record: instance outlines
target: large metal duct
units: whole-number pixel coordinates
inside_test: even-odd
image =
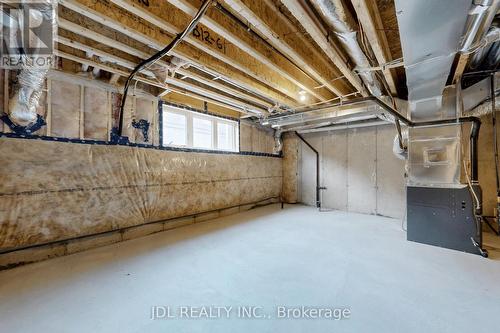
[[[442,96],[453,61],[462,40],[462,33],[465,27],[471,5],[471,0],[395,0],[396,9],[399,27],[407,80],[410,117],[414,120],[431,120],[441,117],[438,114],[442,104]]]
[[[358,28],[350,13],[341,0],[312,0],[311,2],[332,30],[337,38],[342,43],[345,50],[360,72],[360,76],[372,95],[378,96],[382,95],[380,85],[374,73],[370,71],[363,71],[363,69],[370,68],[371,66],[357,39],[357,32]]]
[[[399,27],[407,80],[409,109],[409,116],[412,121],[428,121],[457,118],[456,108],[451,107],[453,99],[449,89],[445,95],[445,86],[456,54],[461,44],[462,36],[472,2],[468,0],[395,0],[395,4]],[[409,184],[458,184],[460,180],[460,126],[456,125],[427,128],[421,128],[411,129],[409,133]],[[439,161],[428,161],[432,153],[439,156]]]

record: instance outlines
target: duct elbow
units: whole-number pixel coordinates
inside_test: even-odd
[[[46,76],[52,63],[46,62],[39,66],[35,59],[31,59],[28,50],[23,50],[23,46],[14,41],[16,48],[21,50],[18,55],[11,56],[18,56],[21,67],[17,79],[18,82],[15,87],[15,94],[9,99],[7,115],[14,124],[26,127],[35,123],[38,117],[36,112],[43,89]],[[39,22],[43,17],[51,22],[53,35],[57,31],[56,8],[56,0],[43,0],[37,10],[29,10],[29,19],[35,22]],[[12,33],[16,33],[21,29],[15,17],[8,20]],[[35,40],[30,40],[30,45],[39,46],[42,42],[37,39]]]
[[[37,67],[27,66],[23,66],[18,76],[18,80],[19,86],[13,97],[9,101],[8,116],[11,120],[14,123],[21,126],[28,126],[36,122],[37,118],[36,110],[38,106],[46,76],[48,72],[48,68],[35,68]]]
[[[403,130],[402,135],[402,146],[398,136],[400,135],[396,134],[396,135],[393,142],[393,152],[395,156],[399,159],[403,160],[407,160],[408,158],[408,148],[407,150],[408,144],[408,132]]]
[[[282,132],[279,128],[277,131],[276,129],[274,136],[275,144],[273,149],[273,153],[276,154],[281,154],[283,148],[282,133]]]
[[[36,106],[27,102],[27,100],[19,90],[9,101],[9,105],[8,116],[12,122],[18,125],[23,126],[28,126],[32,124],[36,121],[37,117],[36,110]]]

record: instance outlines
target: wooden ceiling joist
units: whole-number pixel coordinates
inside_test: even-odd
[[[91,39],[99,43],[104,43],[109,46],[126,53],[142,59],[147,59],[150,55],[125,44],[110,39],[98,33],[86,29],[64,19],[60,19],[60,28],[70,31],[76,34],[80,34],[84,37]],[[191,78],[201,83],[227,93],[243,100],[247,100],[263,108],[271,107],[272,105],[260,99],[233,88],[197,74],[183,68],[179,68],[176,72],[180,74]],[[114,59],[117,64],[125,64],[124,67],[130,68],[134,68],[136,64],[129,61],[124,62],[125,60],[76,40],[67,38],[63,36],[58,36],[57,39],[60,43],[99,55],[109,59]],[[156,64],[168,67],[167,63],[160,61]]]
[[[378,9],[373,0],[351,0],[358,17],[358,20],[361,24],[379,65],[381,65],[393,60],[390,52],[386,35],[383,31],[383,27]],[[383,72],[384,77],[388,85],[390,92],[393,96],[397,95],[396,83],[393,74],[390,69],[385,69]]]
[[[134,69],[136,64],[132,62],[98,49],[91,47],[79,42],[73,41],[67,38],[60,36],[57,37],[57,42],[65,45],[85,52],[88,54],[92,54],[111,62],[131,70]],[[268,113],[266,107],[252,105],[240,100],[231,98],[230,101],[236,103],[243,103],[243,106],[248,109],[255,109],[264,114]],[[182,81],[178,79],[167,77],[165,82],[169,84],[173,84],[179,86],[179,82],[183,88],[189,87],[195,89],[202,88],[190,84],[187,82]],[[151,71],[145,70],[140,71],[149,77],[154,80],[156,80],[155,75]],[[226,87],[222,87],[219,89],[221,92],[228,93]],[[227,98],[229,97],[221,95],[221,98]]]
[[[251,26],[254,29],[274,47],[286,55],[305,71],[320,83],[338,96],[341,96],[347,93],[342,91],[331,82],[334,77],[326,78],[313,66],[308,62],[315,59],[306,59],[287,43],[281,36],[285,34],[275,32],[275,29],[286,28],[285,24],[282,23],[283,19],[274,15],[270,16],[268,8],[261,2],[238,0],[224,0],[224,3],[244,18]],[[278,21],[273,26],[273,30],[263,18],[267,16]],[[308,52],[311,55],[310,49]]]
[[[212,102],[218,102],[218,105],[226,107],[245,114],[256,115],[256,113],[262,111],[252,105],[249,105],[229,97],[224,97],[212,91],[199,87],[197,87],[181,80],[173,78],[168,78],[165,84],[154,80],[139,76],[136,76],[135,79],[140,82],[153,86],[178,92],[200,99],[206,96],[206,100]],[[55,55],[59,57],[67,59],[83,65],[91,66],[105,71],[125,77],[127,77],[130,73],[116,67],[86,58],[82,58],[72,54],[58,50],[56,50]],[[248,110],[255,110],[256,112],[252,112]]]
[[[307,32],[320,47],[330,59],[338,68],[349,81],[363,96],[367,96],[368,93],[360,79],[347,65],[343,60],[342,57],[335,48],[331,45],[329,40],[315,21],[305,9],[301,1],[291,0],[281,0],[281,1],[291,13],[301,24]]]
[[[200,23],[209,29],[217,34],[246,54],[251,59],[256,60],[265,66],[267,71],[273,71],[294,84],[299,88],[307,92],[319,100],[322,101],[332,97],[331,95],[323,95],[313,88],[319,83],[303,73],[300,68],[291,63],[288,59],[268,48],[260,40],[254,40],[248,32],[240,27],[231,22],[218,11],[211,11],[201,18]],[[109,0],[112,2],[137,16],[173,34],[180,32],[173,25],[165,22],[172,20],[176,13],[169,8],[165,8],[165,0],[150,0],[148,6],[128,0]],[[190,16],[196,15],[197,9],[187,1],[181,0],[168,1]],[[203,50],[205,47],[204,42],[192,36],[187,36],[186,41],[198,48],[203,44]],[[234,51],[226,47],[226,52],[229,54]],[[211,18],[211,16],[219,16],[217,21]],[[241,53],[233,53],[241,57]],[[294,91],[297,95],[298,90]],[[246,60],[247,63],[252,60]]]
[[[121,66],[129,69],[133,69],[136,64],[130,61],[111,54],[98,49],[70,39],[59,35],[56,37],[56,41],[61,44],[83,51],[84,51],[88,54],[92,54],[99,57],[104,58],[109,61]],[[141,72],[149,77],[154,78],[154,73],[148,70],[142,70]]]
[[[227,57],[219,55],[209,47],[205,47],[201,52],[185,44],[180,44],[177,49],[172,52],[173,55],[190,62],[199,64],[213,72],[221,73],[221,76],[228,77],[242,86],[249,86],[256,90],[261,94],[284,105],[293,106],[298,105],[298,95],[289,91],[295,89],[280,78],[283,84],[273,83],[267,79],[270,73],[266,73],[266,79],[251,71]],[[165,45],[169,43],[172,37],[166,35],[160,28],[155,29],[140,20],[132,18],[116,8],[119,13],[115,13],[109,8],[112,4],[101,2],[97,2],[90,0],[58,0],[61,5],[105,26],[123,34],[135,40],[158,50],[162,49]],[[228,64],[236,70],[227,67]]]

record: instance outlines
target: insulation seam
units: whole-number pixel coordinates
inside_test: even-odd
[[[35,195],[51,193],[63,193],[80,192],[91,191],[110,190],[119,189],[142,188],[147,188],[168,186],[185,185],[203,184],[218,183],[234,181],[248,180],[265,179],[282,178],[282,176],[266,176],[262,177],[252,177],[228,179],[224,179],[212,181],[199,181],[187,182],[173,183],[151,184],[141,184],[143,185],[136,184],[116,186],[107,186],[87,188],[77,188],[54,190],[25,191],[13,193],[0,193],[0,197],[7,196]]]

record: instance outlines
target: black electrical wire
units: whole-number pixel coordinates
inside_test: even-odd
[[[121,135],[123,127],[123,119],[124,109],[127,97],[129,87],[133,79],[137,73],[145,67],[155,62],[160,59],[166,55],[173,49],[195,28],[197,24],[205,13],[209,6],[214,0],[205,0],[195,16],[185,30],[178,34],[176,36],[166,47],[150,57],[150,58],[144,60],[136,66],[128,77],[125,84],[121,102],[119,117],[118,122],[118,130],[117,135]]]

